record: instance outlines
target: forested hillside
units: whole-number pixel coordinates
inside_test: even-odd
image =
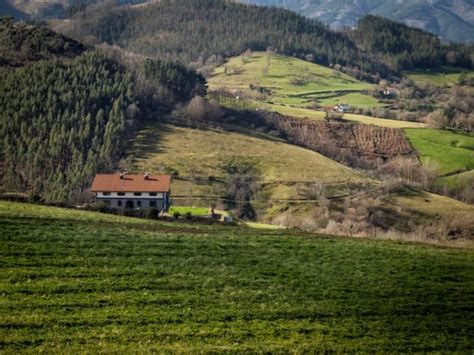
[[[389,0],[238,0],[243,2],[268,6],[280,6],[312,18],[317,18],[335,28],[351,27],[355,25],[358,19],[369,14],[383,16],[430,32],[446,40],[458,42],[474,42],[474,3],[470,0],[399,0],[395,1]]]
[[[361,47],[368,52],[382,55],[384,62],[397,71],[415,68],[426,68],[435,67],[445,64],[461,66],[467,68],[471,68],[471,54],[474,48],[467,46],[453,45],[447,46],[442,44],[438,37],[424,31],[401,24],[381,17],[371,16],[367,16],[359,20],[354,30],[347,31],[348,36]]]
[[[7,188],[30,193],[51,202],[60,202],[73,199],[73,194],[89,184],[97,170],[109,171],[114,165],[127,142],[126,138],[134,122],[136,108],[133,96],[132,78],[117,67],[115,63],[96,53],[85,53],[69,64],[62,63],[57,60],[42,62],[16,70],[4,69],[0,70],[0,106],[1,132],[5,165],[4,183]]]
[[[370,79],[367,73],[385,76],[414,68],[432,68],[444,64],[471,66],[470,54],[473,48],[443,45],[435,35],[381,18],[370,16],[362,19],[355,31],[335,32],[321,23],[278,8],[259,7],[220,0],[167,0],[138,6],[92,5],[74,16],[70,22],[63,23],[61,29],[68,35],[91,44],[107,43],[120,46],[129,51],[157,58],[178,60],[196,67],[221,63],[225,57],[241,54],[247,50],[258,51],[269,49],[325,65],[337,64],[355,69],[356,77]]]
[[[12,17],[0,17],[0,65],[21,66],[34,61],[56,57],[71,58],[82,53],[86,49],[85,46],[78,42],[54,32],[44,27],[35,26],[24,23],[15,23]]]
[[[219,62],[224,57],[240,54],[248,49],[261,51],[270,48],[288,54],[307,58],[322,64],[338,63],[342,65],[358,66],[361,70],[386,74],[390,72],[388,68],[356,48],[355,44],[342,34],[331,31],[324,25],[315,20],[310,20],[285,10],[244,5],[222,0],[168,0],[138,7],[126,7],[94,6],[76,15],[64,32],[74,38],[86,40],[93,44],[103,42],[120,45],[130,51],[164,59],[177,59],[187,63],[201,64]]]

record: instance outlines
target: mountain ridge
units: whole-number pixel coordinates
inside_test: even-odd
[[[338,0],[334,1],[326,0],[240,0],[240,2],[259,5],[283,7],[309,17],[318,19],[334,28],[349,27],[354,26],[359,18],[369,14],[383,16],[406,24],[411,26],[420,28],[438,35],[442,40],[460,42],[474,42],[474,5],[469,4],[468,0],[400,0],[393,2],[382,0],[369,1],[365,0]]]

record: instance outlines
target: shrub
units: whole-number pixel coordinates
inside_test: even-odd
[[[149,219],[157,219],[159,215],[159,210],[155,208],[152,208],[148,210],[147,209],[146,216]]]

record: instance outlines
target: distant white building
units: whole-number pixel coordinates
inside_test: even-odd
[[[396,96],[396,89],[391,87],[386,87],[388,88],[385,88],[383,92],[384,96]]]
[[[334,110],[340,112],[344,113],[349,111],[350,107],[349,105],[344,103],[339,103],[341,104],[337,104],[334,108]]]
[[[170,185],[171,177],[167,175],[150,175],[147,173],[143,175],[133,175],[125,173],[119,174],[102,174],[96,175],[91,188],[92,192],[96,193],[97,200],[106,203],[109,208],[114,209],[143,210],[152,209],[156,209],[160,211],[168,211],[170,203]]]

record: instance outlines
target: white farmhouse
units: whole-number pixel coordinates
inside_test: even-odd
[[[143,175],[132,175],[125,172],[120,174],[102,174],[96,175],[92,185],[91,191],[95,193],[98,201],[104,202],[112,209],[144,210],[151,209],[156,209],[159,211],[168,211],[170,204],[170,185],[171,177],[167,175],[150,175],[147,173]]]

